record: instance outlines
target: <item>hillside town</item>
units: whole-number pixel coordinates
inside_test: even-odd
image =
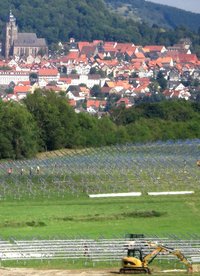
[[[32,33],[18,33],[15,16],[10,12],[9,20],[6,26],[6,33],[5,42],[2,43],[2,57],[0,61],[0,94],[3,101],[19,101],[39,88],[47,90],[52,90],[56,93],[62,92],[77,112],[84,111],[94,114],[107,111],[108,105],[108,99],[112,96],[115,100],[115,106],[123,105],[127,108],[133,106],[138,98],[145,98],[154,95],[161,95],[167,99],[175,98],[179,98],[187,100],[199,98],[200,70],[200,61],[196,54],[192,53],[192,44],[190,40],[186,38],[181,39],[178,44],[168,47],[164,45],[137,45],[137,42],[133,43],[124,43],[96,40],[91,42],[87,41],[77,41],[72,37],[69,42],[63,43],[59,42],[56,46],[54,50],[48,50],[46,42],[44,38],[37,38],[36,34]]]

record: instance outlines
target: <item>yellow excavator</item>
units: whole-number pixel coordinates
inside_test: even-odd
[[[183,254],[180,250],[175,249],[167,247],[162,245],[158,245],[153,243],[148,243],[149,246],[154,247],[155,247],[153,251],[148,254],[144,256],[142,250],[138,248],[128,249],[127,256],[122,259],[122,267],[119,272],[120,274],[124,273],[137,274],[151,274],[151,271],[148,266],[160,253],[167,253],[171,254],[175,256],[182,262],[187,266],[188,273],[192,273],[193,272],[192,265]]]

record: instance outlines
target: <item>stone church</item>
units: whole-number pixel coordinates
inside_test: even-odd
[[[34,33],[20,33],[18,32],[18,28],[16,24],[16,19],[12,13],[12,11],[10,11],[8,22],[6,23],[4,36],[3,47],[3,54],[6,59],[7,59],[13,56],[26,57],[30,55],[34,56],[34,57],[38,55],[36,54],[42,53],[43,55],[48,53],[48,48],[46,42],[44,38],[37,38],[37,35]]]

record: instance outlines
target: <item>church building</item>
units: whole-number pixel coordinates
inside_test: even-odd
[[[6,23],[4,36],[3,49],[3,55],[4,55],[6,59],[13,56],[26,57],[30,55],[34,56],[34,57],[38,55],[39,54],[43,55],[48,53],[48,48],[46,42],[44,38],[37,38],[37,35],[34,33],[20,33],[18,32],[18,28],[16,24],[16,19],[10,10],[9,19],[7,23]]]

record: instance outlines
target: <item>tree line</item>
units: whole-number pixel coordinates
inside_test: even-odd
[[[200,138],[200,103],[195,103],[183,101],[163,101],[156,103],[146,103],[127,109],[123,106],[118,107],[111,110],[109,115],[107,114],[100,119],[87,113],[76,113],[73,108],[69,105],[65,96],[61,94],[57,94],[52,91],[44,91],[39,89],[33,94],[28,95],[26,99],[21,103],[13,102],[0,102],[0,159],[6,158],[13,159],[29,158],[35,156],[38,152],[49,151],[64,148],[72,148],[95,147],[126,143],[144,142],[160,140]]]

